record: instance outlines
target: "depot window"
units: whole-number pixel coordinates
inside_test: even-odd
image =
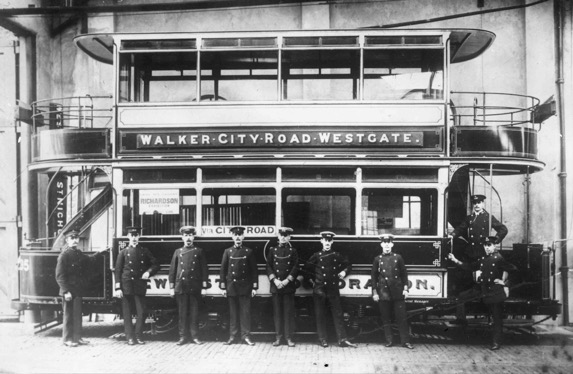
[[[362,235],[379,235],[383,233],[389,233],[399,235],[435,235],[437,231],[437,191],[433,189],[377,189],[372,188],[363,190],[362,201]]]
[[[124,231],[127,226],[138,226],[142,227],[142,236],[165,235],[179,235],[179,230],[181,226],[189,225],[196,226],[196,208],[197,204],[196,193],[194,189],[170,189],[132,189],[124,190],[122,198],[123,210],[123,215],[122,219]]]
[[[276,194],[274,189],[263,189],[259,188],[255,189],[219,188],[203,189],[202,206],[202,226],[250,226],[275,225]]]
[[[288,188],[283,190],[282,197],[282,211],[283,221],[285,226],[292,227],[297,234],[318,234],[322,231],[332,231],[339,235],[348,235],[354,234],[354,222],[355,190],[351,189],[303,188]]]

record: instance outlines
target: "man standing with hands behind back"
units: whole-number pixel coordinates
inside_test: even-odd
[[[284,336],[289,347],[295,347],[293,339],[295,319],[294,296],[296,289],[295,283],[298,272],[298,254],[296,249],[291,246],[290,240],[293,229],[288,227],[281,227],[278,231],[278,245],[270,248],[267,260],[267,273],[270,283],[270,289],[273,301],[273,310],[276,339],[272,346],[279,346]]]
[[[409,330],[407,320],[405,300],[409,296],[408,283],[408,276],[404,261],[400,255],[392,252],[394,236],[390,234],[384,234],[380,236],[381,242],[382,254],[374,258],[371,275],[373,300],[378,303],[381,314],[386,341],[386,347],[393,347],[392,324],[392,314],[394,314],[394,319],[399,331],[402,346],[409,349],[414,349],[410,342]]]
[[[198,328],[199,319],[199,304],[201,300],[201,295],[206,292],[208,280],[208,268],[207,263],[203,249],[194,245],[196,230],[194,226],[182,226],[180,232],[184,246],[175,251],[172,258],[169,274],[170,294],[176,297],[178,306],[179,322],[179,334],[180,338],[177,345],[184,345],[190,340],[195,344],[200,345],[204,343],[198,339],[199,327]]]
[[[230,313],[230,336],[225,345],[234,344],[239,334],[239,326],[236,320],[239,320],[240,326],[240,336],[243,342],[251,347],[255,344],[250,340],[251,324],[251,298],[255,296],[258,285],[257,265],[253,249],[243,246],[244,234],[245,228],[240,226],[230,228],[232,239],[235,244],[225,250],[222,259],[220,274],[222,294],[228,298]]]
[[[145,297],[149,280],[159,269],[158,262],[149,250],[139,245],[141,227],[127,227],[126,230],[129,241],[129,245],[119,253],[115,266],[116,296],[122,299],[122,305],[125,333],[128,345],[145,344],[142,337],[145,318]],[[135,309],[137,318],[134,332],[132,320],[133,309]]]

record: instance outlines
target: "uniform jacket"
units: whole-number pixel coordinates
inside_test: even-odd
[[[400,300],[404,299],[403,291],[408,283],[408,279],[407,270],[403,258],[398,254],[391,252],[388,254],[382,254],[374,258],[371,274],[372,289],[373,295],[377,293],[381,300],[389,301],[390,300]]]
[[[254,253],[252,249],[241,245],[238,247],[234,246],[227,248],[224,252],[221,265],[220,276],[222,289],[227,289],[227,296],[250,296],[253,289],[258,289],[258,276],[257,265]]]
[[[204,283],[206,287],[208,279],[208,268],[207,263],[203,249],[193,245],[190,247],[183,247],[176,250],[173,255],[170,267],[169,276],[170,287],[174,289],[175,294],[192,293],[200,293]]]
[[[60,289],[60,295],[64,296],[64,293],[69,292],[71,293],[73,297],[83,296],[88,282],[91,271],[90,267],[97,257],[103,256],[103,252],[99,252],[93,255],[88,255],[76,248],[67,247],[62,251],[58,257],[56,269],[56,280]]]
[[[325,290],[339,292],[339,273],[345,271],[347,275],[350,273],[352,267],[350,263],[344,256],[337,252],[331,250],[329,251],[322,251],[314,253],[307,262],[305,268],[307,276],[314,280],[314,293],[320,293]]]
[[[489,220],[490,214],[484,210],[479,214],[474,214],[467,216],[461,224],[452,232],[452,236],[465,238],[468,242],[470,246],[466,254],[470,260],[475,260],[486,254],[483,248],[482,241],[485,237],[490,236],[489,229]],[[507,235],[508,231],[507,227],[500,222],[492,215],[492,227],[496,232],[496,237],[499,243]]]
[[[145,272],[149,272],[150,277],[157,273],[159,266],[157,260],[148,249],[138,245],[135,247],[129,246],[120,251],[116,263],[115,269],[116,289],[121,289],[125,295],[146,295],[147,287],[148,280],[140,279]]]
[[[294,293],[296,290],[296,286],[295,282],[298,272],[298,251],[289,244],[271,247],[268,253],[266,270],[270,281],[270,289],[271,293]],[[288,278],[289,282],[286,286],[278,290],[273,281],[275,278],[281,281]]]
[[[486,298],[495,297],[497,302],[501,301],[505,298],[503,290],[504,286],[494,283],[495,279],[502,279],[504,271],[509,273],[517,269],[514,265],[506,261],[500,253],[496,251],[490,255],[484,255],[477,261],[469,263],[462,263],[461,267],[467,270],[475,271],[479,270],[481,272],[477,280],[479,289],[484,297],[484,302],[487,302]],[[502,296],[501,299],[497,299],[496,295]]]

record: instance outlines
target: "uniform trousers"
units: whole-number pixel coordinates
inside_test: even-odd
[[[327,309],[327,304],[330,304],[330,308],[339,344],[342,341],[347,339],[346,332],[343,323],[343,316],[340,298],[340,294],[335,291],[329,291],[324,290],[324,292],[315,290],[313,294],[316,321],[317,325],[317,331],[319,340],[327,340],[328,334],[326,325]]]
[[[236,339],[239,334],[239,322],[240,324],[240,337],[243,339],[250,337],[251,327],[251,295],[240,295],[238,296],[228,296],[230,312],[230,339]]]
[[[496,303],[488,304],[489,310],[492,316],[493,324],[493,344],[501,344],[503,329],[503,302],[499,302],[501,303]]]
[[[127,339],[142,338],[145,319],[144,313],[145,311],[145,295],[124,295],[122,299],[122,307],[123,313],[125,334]],[[132,318],[134,308],[136,312],[136,319],[135,332],[134,330]]]
[[[66,342],[66,341],[78,343],[81,338],[82,320],[82,297],[73,297],[70,301],[62,300],[63,314],[63,341]]]
[[[277,341],[284,337],[289,340],[293,337],[295,322],[294,297],[294,293],[272,293],[274,322]]]
[[[178,322],[179,330],[179,336],[182,338],[189,336],[193,339],[198,339],[198,335],[199,329],[198,325],[199,321],[199,303],[201,299],[201,293],[184,293],[182,294],[177,294],[176,299],[178,304],[179,324]]]
[[[400,334],[401,344],[409,343],[410,339],[409,330],[407,321],[405,300],[380,300],[379,305],[386,341],[388,343],[393,343],[392,324],[392,313],[394,316],[394,320]]]

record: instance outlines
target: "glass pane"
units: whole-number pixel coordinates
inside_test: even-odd
[[[196,64],[197,54],[193,52],[172,52],[168,53],[137,53],[120,55],[120,85],[119,90],[120,102],[186,102],[194,100],[196,95]]]
[[[423,183],[430,182],[438,182],[438,169],[434,169],[394,168],[372,168],[366,167],[362,169],[362,180],[365,182],[419,182]]]
[[[302,100],[306,101],[319,100],[356,100],[358,96],[358,90],[360,55],[358,50],[309,50],[299,51],[283,50],[282,57],[283,100]]]
[[[433,189],[364,189],[362,199],[362,235],[379,235],[383,233],[389,233],[399,235],[435,235],[437,231],[437,191]]]
[[[220,52],[202,52],[201,57],[201,92],[202,100],[215,101],[219,100],[238,101],[277,101],[278,63],[278,51],[222,51]]]
[[[179,230],[181,226],[188,225],[196,226],[196,193],[194,189],[164,189],[142,190],[135,189],[131,190],[124,190],[122,201],[123,201],[123,227],[134,226],[142,226],[142,236],[165,235],[179,235]]]
[[[387,49],[383,50],[364,50],[364,100],[434,100],[443,99],[443,69],[444,63],[443,50],[439,49],[431,50],[424,50]]]
[[[164,39],[160,40],[139,40],[121,41],[121,50],[151,50],[171,49],[169,50],[178,49],[196,49],[196,39]]]
[[[196,181],[196,169],[170,169],[154,169],[132,170],[126,169],[123,173],[123,183],[165,183],[169,182],[178,183],[187,182],[192,183]]]
[[[325,181],[323,182],[346,181],[356,181],[356,168],[338,168],[334,169],[324,168],[319,169],[307,168],[283,168],[282,173],[282,179],[285,181],[307,181],[318,182]]]
[[[203,226],[234,226],[238,225],[249,226],[275,225],[275,214],[276,198],[274,189],[206,189],[203,191],[202,206],[202,221]]]
[[[220,182],[224,181],[229,182],[237,181],[250,182],[256,182],[267,181],[274,182],[276,179],[276,169],[264,168],[245,168],[235,169],[218,168],[214,169],[203,169],[203,182]]]
[[[285,226],[292,227],[297,234],[318,234],[322,231],[328,230],[340,235],[354,234],[354,211],[355,191],[352,189],[312,189],[287,189],[283,190],[282,205],[282,217]]]

